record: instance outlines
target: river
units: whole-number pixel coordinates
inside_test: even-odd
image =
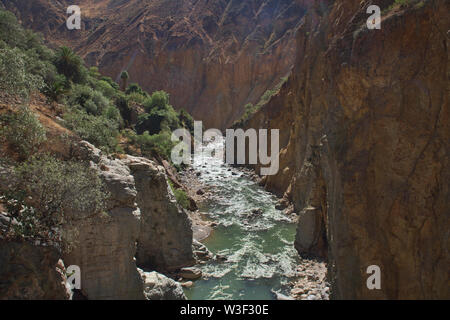
[[[251,300],[260,299],[265,300],[276,299],[276,293],[289,294],[289,284],[296,275],[296,269],[299,263],[299,257],[293,245],[296,227],[295,223],[281,211],[275,209],[277,198],[266,191],[242,172],[225,164],[221,158],[211,156],[207,149],[222,147],[222,141],[218,141],[208,144],[201,156],[194,159],[193,168],[200,173],[199,179],[210,192],[208,199],[201,206],[200,210],[206,213],[208,218],[219,224],[210,237],[202,242],[215,254],[225,255],[228,261],[222,262],[212,261],[197,266],[202,270],[204,277],[196,282],[194,287],[185,289],[186,296],[190,299],[199,300],[209,300],[224,299],[237,300],[246,299]]]

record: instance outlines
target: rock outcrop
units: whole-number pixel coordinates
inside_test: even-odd
[[[144,299],[143,284],[135,262],[136,244],[140,231],[141,215],[136,203],[137,192],[134,184],[134,180],[128,167],[119,160],[113,160],[101,155],[100,151],[86,142],[81,142],[79,148],[77,156],[84,160],[90,160],[93,167],[97,168],[103,180],[110,195],[106,211],[102,213],[95,213],[89,212],[69,214],[70,222],[65,228],[66,240],[71,246],[70,251],[63,257],[66,264],[79,266],[81,270],[81,292],[89,300],[106,299]]]
[[[156,272],[146,273],[137,268],[136,257],[139,266],[151,270],[172,271],[195,263],[193,255],[193,233],[189,216],[177,204],[166,177],[164,168],[147,159],[125,156],[121,159],[113,159],[103,155],[101,151],[87,142],[83,141],[76,144],[72,151],[72,158],[89,162],[98,173],[104,182],[109,197],[104,212],[94,212],[87,207],[85,211],[65,212],[66,222],[62,228],[63,236],[68,249],[61,253],[49,247],[36,246],[26,242],[20,243],[0,240],[0,298],[19,299],[69,299],[65,286],[64,267],[58,273],[55,268],[59,259],[63,258],[65,265],[75,265],[81,268],[81,290],[76,290],[77,297],[92,300],[116,299],[125,300],[155,299],[159,300],[185,299],[180,284]],[[0,213],[0,228],[10,225],[8,218]],[[9,171],[1,166],[0,175],[6,175]]]
[[[0,300],[66,300],[71,297],[66,287],[66,280],[64,266],[60,262],[60,253],[55,249],[50,247],[35,245],[25,242],[15,242],[0,240]]]
[[[295,32],[302,17],[313,0],[241,0],[186,1],[160,0],[100,1],[83,0],[77,1],[82,13],[82,29],[69,31],[66,27],[66,8],[74,2],[67,0],[54,1],[50,0],[19,1],[1,0],[0,5],[14,12],[26,26],[43,33],[49,42],[59,45],[63,44],[73,47],[91,65],[100,66],[100,71],[116,79],[125,68],[130,72],[130,82],[137,82],[150,92],[162,89],[170,93],[172,102],[176,108],[185,108],[197,119],[204,121],[205,126],[223,129],[230,125],[243,113],[245,104],[258,102],[265,91],[274,87],[289,73],[295,58]]]
[[[70,217],[72,222],[66,231],[73,243],[73,249],[63,258],[66,263],[80,266],[82,273],[83,294],[89,299],[144,299],[144,291],[162,290],[166,284],[172,284],[162,278],[158,283],[154,282],[155,289],[150,288],[150,282],[141,277],[137,269],[138,266],[147,270],[172,271],[195,263],[192,246],[193,234],[190,220],[186,212],[179,207],[168,183],[164,168],[145,158],[126,156],[121,159],[110,159],[102,155],[101,151],[86,142],[81,142],[75,153],[75,157],[91,161],[92,166],[97,169],[103,180],[110,195],[106,212],[102,214],[84,213]]]
[[[334,298],[404,299],[415,298],[421,299],[449,298],[448,281],[450,219],[448,206],[450,173],[449,166],[449,127],[448,92],[450,5],[447,0],[411,1],[405,5],[389,7],[394,1],[379,1],[382,11],[381,30],[368,30],[366,9],[373,1],[337,0],[333,1],[319,1],[305,18],[297,35],[298,53],[292,75],[277,95],[248,122],[248,128],[280,128],[280,173],[263,179],[267,188],[294,202],[296,212],[303,211],[296,243],[300,253],[321,254],[327,245],[332,291]],[[367,267],[377,264],[381,269],[381,290],[367,290]]]
[[[186,300],[186,297],[182,288],[181,284],[159,273],[155,272],[144,272],[140,269],[139,271],[144,282],[144,294],[148,300]]]
[[[147,269],[161,271],[173,271],[182,267],[191,265],[195,263],[192,246],[193,238],[193,234],[191,222],[186,212],[178,205],[170,187],[163,167],[155,165],[152,161],[142,158],[128,156],[126,159],[122,160],[131,170],[136,185],[137,193],[136,201],[141,211],[141,227],[138,242],[138,247],[136,257],[138,266]]]

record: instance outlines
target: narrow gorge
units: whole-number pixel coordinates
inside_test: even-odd
[[[68,0],[0,0],[0,300],[349,300],[450,299],[448,267],[450,263],[449,74],[450,2],[446,0],[185,0],[79,0],[81,28],[71,31],[66,27]],[[171,136],[180,130],[191,138],[183,147],[192,158],[187,164],[174,160],[179,141]],[[279,160],[278,170],[272,175],[260,175],[264,151]],[[246,163],[229,163],[226,153],[243,146]],[[265,130],[279,134],[279,151],[272,138],[269,147],[260,140]],[[226,149],[230,132],[244,137],[230,149]],[[201,140],[196,129],[215,133],[216,138]],[[368,18],[379,8],[380,20]],[[371,271],[375,270],[376,285],[371,285]],[[254,155],[258,163],[247,163]]]

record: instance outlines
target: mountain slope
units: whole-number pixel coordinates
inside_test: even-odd
[[[245,103],[257,103],[265,91],[274,87],[289,73],[294,61],[296,50],[294,34],[307,8],[314,1],[272,0],[252,0],[248,1],[230,0],[145,0],[104,0],[94,1],[82,0],[78,1],[82,11],[82,30],[69,31],[65,27],[65,9],[72,3],[66,0],[52,1],[48,0],[22,1],[1,0],[0,4],[15,13],[25,25],[43,33],[49,42],[72,46],[91,65],[98,65],[101,71],[116,79],[122,70],[128,69],[132,82],[138,82],[149,92],[162,89],[168,92],[175,107],[187,109],[195,118],[203,120],[206,127],[217,127],[223,129],[233,123],[242,114]]]

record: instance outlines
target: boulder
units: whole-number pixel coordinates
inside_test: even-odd
[[[155,272],[150,272],[150,273],[139,270],[140,273],[143,280],[144,293],[147,300],[186,300],[181,284],[159,273]]]
[[[202,272],[200,269],[193,267],[189,267],[191,268],[183,268],[179,270],[178,275],[180,277],[184,279],[192,280],[196,280],[202,277]]]

